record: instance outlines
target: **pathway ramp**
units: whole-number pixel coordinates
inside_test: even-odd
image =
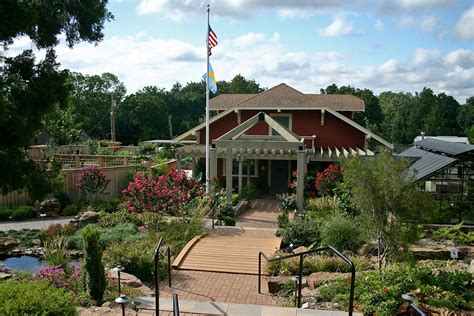
[[[218,272],[246,274],[258,274],[258,254],[261,250],[268,255],[272,255],[280,248],[281,238],[275,237],[273,231],[269,231],[246,228],[234,227],[236,228],[218,228],[205,235],[197,236],[186,245],[173,263],[173,268],[180,270],[188,270]]]

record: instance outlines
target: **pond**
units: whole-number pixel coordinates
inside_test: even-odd
[[[47,262],[32,256],[28,256],[24,255],[19,257],[9,257],[1,261],[5,266],[13,271],[26,271],[34,273],[35,272],[42,268],[49,266]],[[70,264],[76,266],[80,263],[76,260],[72,260]]]
[[[9,268],[13,271],[21,271],[36,272],[40,269],[44,267],[48,266],[47,262],[41,260],[35,257],[29,256],[21,256],[19,257],[10,257],[3,260],[4,265]]]

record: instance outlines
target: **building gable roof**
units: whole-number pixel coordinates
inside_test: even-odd
[[[327,107],[337,111],[365,111],[365,106],[363,100],[355,96],[347,94],[329,94],[325,95],[317,94],[305,94],[283,83],[257,94],[222,94],[210,100],[209,106],[211,110],[226,110],[231,108],[246,109],[294,109],[299,108],[315,109]]]

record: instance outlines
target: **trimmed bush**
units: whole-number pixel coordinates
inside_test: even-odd
[[[32,218],[35,218],[37,214],[36,213],[35,209],[31,206],[22,206],[13,210],[12,217],[13,220],[24,220]]]
[[[12,217],[13,210],[7,207],[0,207],[0,221],[6,221],[10,220],[11,215]]]
[[[73,216],[77,215],[80,211],[80,207],[74,204],[69,204],[71,205],[68,205],[63,209],[62,214],[64,216]]]
[[[247,184],[242,187],[241,194],[241,198],[243,199],[247,199],[249,202],[255,200],[258,196],[258,192],[256,186],[252,184]]]
[[[342,215],[334,215],[334,216],[325,220],[322,225],[321,229],[322,245],[335,247],[339,251],[349,250],[355,253],[357,250],[364,242],[362,235],[361,226],[356,223],[354,218],[347,217]]]
[[[115,243],[111,244],[104,252],[104,263],[106,267],[111,268],[120,265],[124,267],[126,272],[135,275],[141,280],[147,282],[151,282],[153,279],[154,265],[154,260],[153,255],[156,244],[155,240],[139,240],[139,241]],[[162,265],[164,268],[166,260],[162,260]]]
[[[0,304],[0,315],[45,315],[66,316],[78,314],[72,302],[69,294],[62,289],[57,288],[44,282],[32,281],[25,282],[9,280],[10,281],[0,282],[0,297],[2,298]]]
[[[309,246],[315,243],[320,241],[320,233],[318,229],[317,222],[308,216],[296,216],[294,220],[288,221],[285,226],[282,227],[277,230],[277,235],[281,236],[285,244],[293,243],[294,247],[305,246]],[[284,225],[283,221],[278,224]]]
[[[84,228],[82,232],[84,247],[84,258],[83,263],[85,275],[85,283],[86,289],[92,299],[99,303],[102,301],[106,286],[106,283],[104,267],[102,263],[102,249],[100,245],[100,234],[98,230],[90,225]]]
[[[223,217],[223,221],[226,227],[227,226],[235,226],[236,222],[235,218],[234,218],[230,216],[225,216]]]

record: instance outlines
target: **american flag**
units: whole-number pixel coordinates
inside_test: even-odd
[[[208,46],[209,56],[213,55],[212,54],[211,49],[217,45],[218,43],[218,39],[216,34],[215,34],[209,24],[209,29]]]

